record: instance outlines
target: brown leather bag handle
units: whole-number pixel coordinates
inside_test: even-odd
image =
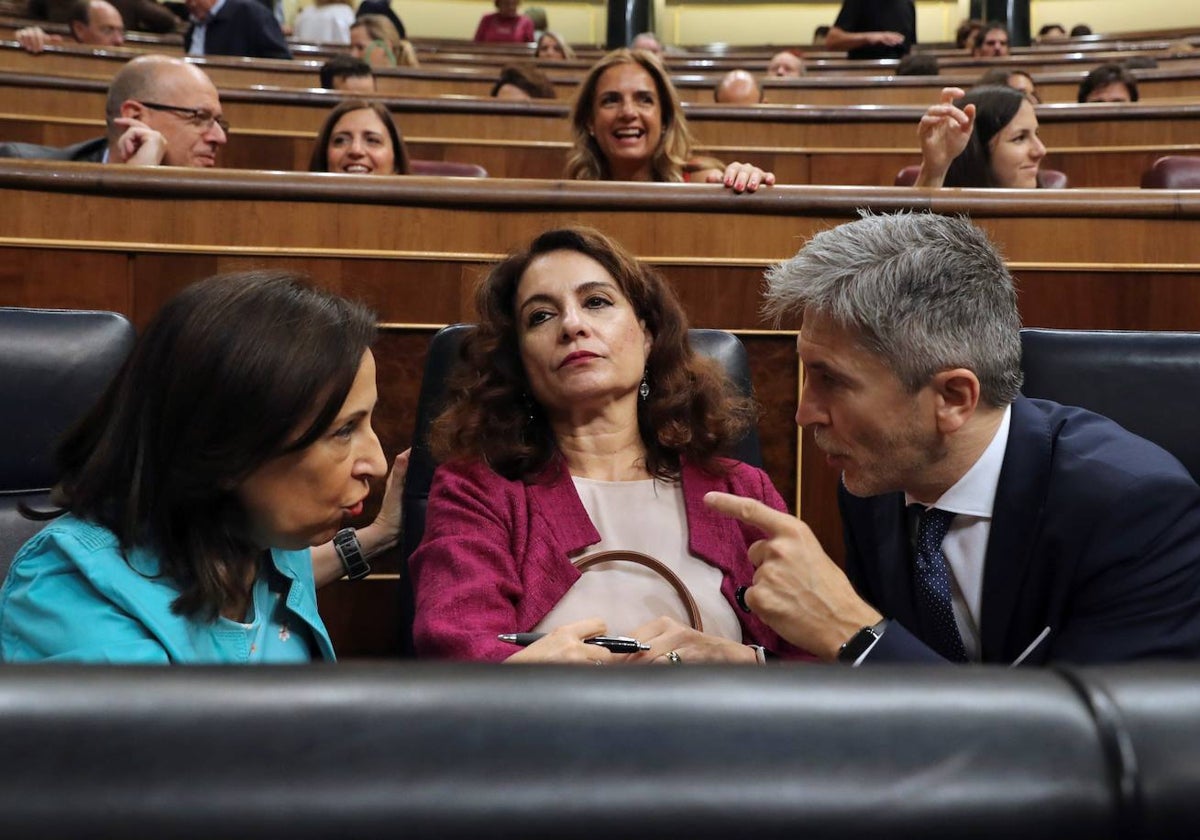
[[[613,550],[590,555],[574,562],[575,567],[582,573],[600,563],[613,562],[629,562],[645,567],[655,572],[672,586],[684,604],[692,628],[703,633],[703,624],[698,604],[681,578],[672,570],[662,562],[648,555],[633,551]]]

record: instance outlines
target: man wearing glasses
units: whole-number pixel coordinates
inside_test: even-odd
[[[0,157],[12,157],[151,165],[202,167],[214,167],[219,149],[227,142],[228,124],[223,117],[217,89],[202,70],[179,59],[157,55],[145,55],[128,62],[114,78],[108,92],[106,107],[107,136],[61,149],[22,143],[0,143]]]

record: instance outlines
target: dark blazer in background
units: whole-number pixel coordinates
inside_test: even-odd
[[[0,158],[46,159],[52,160],[92,162],[102,162],[108,139],[101,137],[65,147],[55,147],[19,142],[0,143]]]
[[[257,0],[227,0],[217,15],[209,15],[205,37],[205,55],[220,55],[288,59],[292,57],[282,30],[269,9]],[[188,29],[184,37],[184,52],[190,48],[194,30],[194,23]]]
[[[999,480],[985,564],[979,629],[983,663],[1011,663],[1049,626],[1049,635],[1025,660],[1032,665],[1049,662],[1100,663],[1150,658],[1200,658],[1200,488],[1181,464],[1167,452],[1099,415],[1050,402],[1019,397],[1013,405],[1007,448]],[[838,490],[847,546],[846,571],[860,595],[892,621],[868,661],[942,661],[921,640],[930,636],[918,609],[912,579],[908,517],[902,492],[860,499],[842,489]]]

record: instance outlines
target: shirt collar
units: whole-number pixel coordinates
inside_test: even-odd
[[[221,10],[228,0],[218,0],[209,10],[204,20],[203,21],[197,20],[194,16],[190,18],[192,22],[198,25],[205,25],[213,19]]]
[[[992,439],[982,454],[966,473],[940,497],[932,507],[954,513],[989,519],[992,515],[997,488],[1007,446],[1012,409],[1010,404],[1005,409],[1000,423]],[[906,504],[918,503],[916,499],[906,494]]]

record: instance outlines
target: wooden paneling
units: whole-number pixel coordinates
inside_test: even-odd
[[[959,59],[944,59],[941,75],[931,77],[893,76],[894,68],[868,63],[857,65],[840,62],[814,64],[809,74],[796,79],[772,80],[766,85],[767,101],[774,103],[840,106],[857,105],[926,105],[936,101],[941,86],[970,87],[993,63]],[[507,57],[491,57],[484,61],[435,61],[417,67],[376,70],[377,89],[381,95],[406,97],[489,96],[502,64],[512,61]],[[77,44],[63,44],[36,56],[17,48],[0,45],[0,69],[20,73],[109,80],[128,59],[145,51],[136,48],[112,49],[94,53]],[[246,88],[256,85],[298,90],[319,87],[319,70],[325,58],[298,57],[293,61],[215,57],[193,59],[220,88]],[[1087,72],[1102,61],[1128,58],[1128,53],[1112,53],[1086,57],[1009,58],[1004,65],[1022,69],[1034,75],[1044,102],[1075,102],[1078,86]],[[1159,70],[1139,71],[1139,84],[1143,100],[1200,97],[1200,57],[1162,57]],[[680,98],[686,102],[713,102],[713,87],[728,68],[694,67],[676,71],[672,76]],[[569,101],[586,71],[586,64],[576,67],[542,64],[561,101]],[[754,62],[743,69],[765,71],[765,62]],[[182,54],[177,46],[166,52]]]
[[[584,222],[606,231],[659,268],[678,291],[693,324],[744,331],[761,409],[760,433],[768,471],[789,503],[795,503],[833,557],[842,553],[833,474],[807,437],[800,438],[793,424],[799,378],[793,333],[761,322],[757,310],[763,268],[794,253],[812,233],[856,217],[858,207],[967,213],[996,239],[1018,276],[1024,322],[1041,326],[1200,330],[1200,242],[1194,234],[1200,211],[1200,196],[1183,192],[1117,191],[931,193],[917,190],[783,187],[758,196],[733,196],[716,187],[491,181],[465,183],[422,179],[312,178],[278,173],[175,171],[0,161],[6,213],[0,221],[0,304],[97,307],[129,313],[139,325],[186,283],[215,272],[261,267],[301,270],[331,289],[370,301],[387,325],[378,345],[381,392],[378,431],[389,453],[409,444],[426,341],[436,325],[471,319],[470,290],[474,279],[496,258],[547,227]],[[364,609],[387,600],[387,583],[361,589]],[[395,562],[384,557],[377,567],[395,571]],[[341,634],[368,632],[352,624]]]
[[[916,149],[916,128],[923,106],[860,106],[770,105],[739,108],[695,103],[686,108],[690,126],[702,146],[735,148]],[[488,99],[449,99],[385,98],[406,136],[435,140],[471,139],[562,143],[570,141],[565,102],[512,103]],[[1038,108],[1042,137],[1049,148],[1113,146],[1195,145],[1200,137],[1200,101],[1182,100],[1172,104],[1092,105],[1062,104]],[[315,133],[339,97],[330,92],[271,91],[228,88],[221,91],[223,110],[235,129]],[[105,82],[0,72],[0,113],[96,120],[104,113]]]
[[[864,185],[890,186],[901,168],[920,161],[916,148],[878,149],[731,147],[701,147],[696,150],[726,161],[750,161],[776,174],[779,184]],[[474,140],[469,138],[432,140],[410,135],[405,139],[411,158],[483,165],[491,177],[557,179],[563,175],[569,148],[567,143]],[[1142,175],[1158,157],[1166,155],[1200,155],[1200,143],[1176,146],[1124,147],[1071,147],[1051,150],[1044,165],[1065,172],[1072,187],[1138,187]],[[219,162],[223,168],[306,171],[316,133],[237,129],[233,132],[229,142],[220,152]],[[12,115],[0,115],[0,139],[63,147],[104,134],[103,121]]]

